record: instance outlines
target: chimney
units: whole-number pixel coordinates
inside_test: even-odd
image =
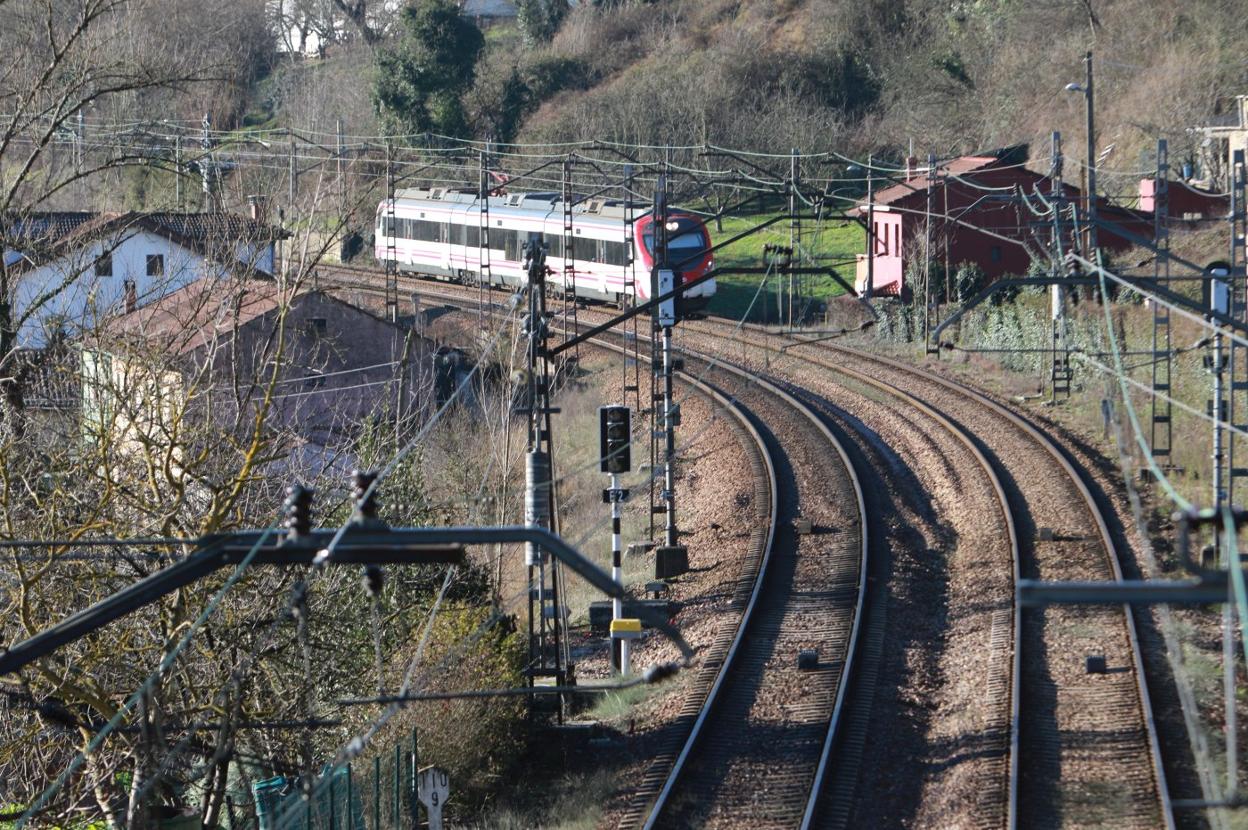
[[[250,218],[258,222],[262,222],[267,221],[266,201],[266,197],[262,195],[248,195]]]
[[[137,292],[135,280],[126,280],[123,287],[124,295],[124,309],[126,313],[130,313],[136,310],[137,306]]]
[[[913,178],[915,174],[917,162],[917,158],[910,154],[905,161],[906,166],[905,169],[905,178],[907,181]]]

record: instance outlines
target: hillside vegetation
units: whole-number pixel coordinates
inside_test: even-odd
[[[1083,80],[1082,54],[1092,49],[1096,60],[1098,147],[1111,149],[1104,166],[1127,173],[1149,168],[1157,137],[1169,137],[1174,161],[1194,155],[1196,139],[1184,131],[1226,107],[1228,97],[1248,91],[1248,32],[1235,23],[1243,8],[1231,0],[1160,3],[1150,0],[919,0],[886,3],[834,0],[627,0],[582,4],[539,26],[497,25],[486,31],[486,47],[464,99],[466,135],[532,142],[602,139],[649,144],[702,144],[772,151],[836,149],[855,156],[866,151],[947,155],[1027,141],[1045,153],[1052,129],[1064,132],[1068,156],[1083,158],[1084,97],[1063,91],[1066,83]],[[319,82],[355,131],[370,133],[377,112],[360,94],[359,54],[394,42],[403,28],[396,25],[378,46],[346,42],[327,53],[343,72],[319,72]],[[296,122],[305,116],[291,107],[283,114]],[[320,61],[306,61],[294,73],[301,75]],[[280,85],[293,89],[288,66]],[[536,5],[559,6],[555,0],[536,0]]]

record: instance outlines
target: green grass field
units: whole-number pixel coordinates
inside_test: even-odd
[[[864,232],[858,224],[847,222],[825,222],[818,229],[807,223],[803,224],[801,246],[806,251],[799,264],[806,266],[824,265],[834,268],[844,281],[853,284],[855,255],[864,251]],[[766,287],[769,310],[764,312],[764,297],[760,296],[751,308],[763,277],[756,274],[726,275],[717,277],[717,293],[708,310],[711,314],[740,320],[748,311],[750,320],[776,319],[776,307],[779,300],[780,278],[771,276]],[[790,234],[787,218],[734,243],[716,254],[716,265],[720,268],[764,266],[763,249],[767,243],[788,245]],[[803,275],[803,294],[821,302],[844,293],[840,285],[828,275]],[[722,232],[717,230],[712,222],[709,226],[713,242],[718,242],[745,231],[769,219],[770,215],[724,218]]]

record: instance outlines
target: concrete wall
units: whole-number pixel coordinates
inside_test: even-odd
[[[329,447],[345,436],[354,435],[365,418],[383,413],[392,422],[397,406],[407,413],[428,405],[432,397],[432,344],[390,323],[315,291],[295,299],[285,318],[283,351],[270,423],[306,441]],[[246,323],[236,334],[189,356],[192,365],[210,364],[216,404],[224,414],[236,412],[240,401],[233,393],[237,381],[251,391],[242,398],[243,407],[258,406],[271,371],[276,310]],[[406,368],[399,370],[407,343]],[[395,381],[401,371],[403,383]]]

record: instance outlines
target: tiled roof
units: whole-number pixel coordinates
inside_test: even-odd
[[[138,215],[138,221],[157,232],[164,232],[202,241],[218,241],[223,239],[270,240],[281,238],[283,234],[281,230],[247,217],[225,212],[203,213],[184,213],[162,212]]]
[[[164,341],[175,353],[184,354],[208,345],[228,336],[233,330],[278,308],[285,296],[278,286],[272,281],[202,278],[131,312],[117,316],[106,324],[106,330],[110,335]]]
[[[234,242],[266,243],[289,237],[288,233],[279,228],[240,215],[223,212],[204,213],[144,212],[108,213],[74,212],[34,212],[11,218],[0,226],[6,228],[10,240],[0,247],[19,248],[29,261],[37,263],[53,260],[82,242],[103,235],[134,230],[146,230],[165,237],[183,246],[212,256],[214,246],[227,245],[230,256],[234,255]]]

